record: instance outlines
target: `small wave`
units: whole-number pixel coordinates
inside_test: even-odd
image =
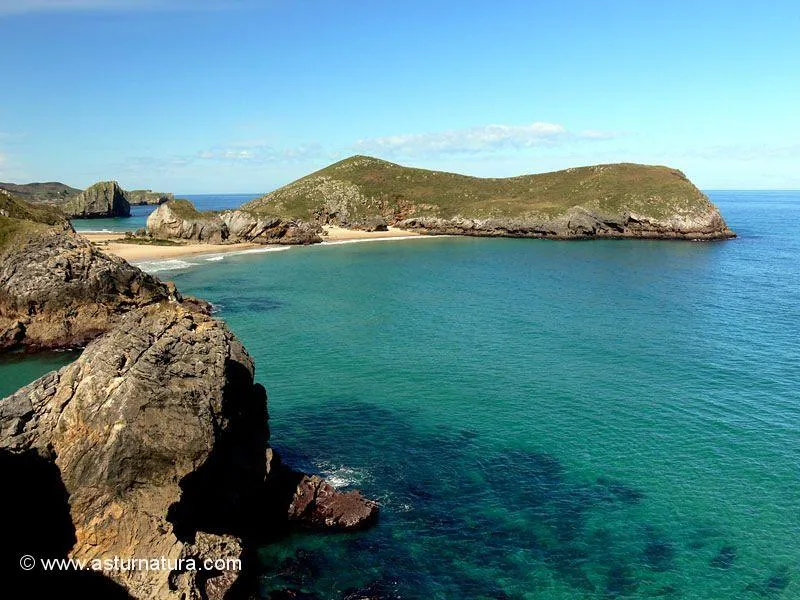
[[[153,273],[163,271],[180,270],[189,268],[193,266],[197,266],[197,263],[190,262],[176,259],[169,259],[171,260],[166,260],[136,263],[136,265],[144,271],[149,273]]]
[[[220,255],[218,256],[214,256],[206,258],[205,260],[209,262],[219,261],[223,260],[224,256]]]
[[[327,482],[335,488],[345,488],[353,486],[359,486],[370,479],[369,474],[362,470],[342,465],[338,466],[323,462],[315,464],[320,473]]]
[[[277,247],[257,248],[249,249],[245,250],[237,251],[229,253],[231,255],[260,254],[258,253],[274,252],[290,250],[291,246],[275,246]]]

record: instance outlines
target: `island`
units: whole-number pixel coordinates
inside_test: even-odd
[[[186,200],[166,202],[149,216],[146,233],[155,238],[192,240],[201,242],[316,243],[322,240],[323,227],[330,226],[366,231],[383,231],[390,227],[430,235],[454,235],[556,239],[560,240],[633,238],[642,239],[722,240],[734,237],[717,208],[682,172],[668,167],[623,163],[574,168],[550,173],[504,178],[481,178],[409,167],[366,156],[354,156],[318,171],[247,203],[235,211],[199,212]]]

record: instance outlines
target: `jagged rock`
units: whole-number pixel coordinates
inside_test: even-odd
[[[162,204],[147,217],[147,233],[152,237],[162,239],[181,239],[199,242],[218,244],[222,243],[228,239],[229,235],[227,227],[222,221],[215,217],[208,217],[197,211],[188,200],[176,200]]]
[[[96,183],[62,205],[62,210],[72,218],[126,217],[130,215],[130,206],[123,191],[115,181],[107,181]]]
[[[174,195],[170,193],[154,192],[150,190],[131,190],[124,192],[127,200],[130,205],[159,205],[174,199]]]
[[[231,534],[243,529],[238,519],[249,512],[263,490],[268,433],[265,390],[253,381],[253,364],[248,354],[222,322],[175,304],[146,307],[128,314],[117,328],[90,344],[77,361],[36,381],[0,402],[0,448],[16,454],[35,452],[44,459],[55,462],[69,498],[69,507],[75,540],[69,555],[77,559],[112,559],[116,557],[164,557],[177,567],[163,570],[107,571],[103,574],[122,584],[134,598],[221,598],[236,578],[236,569],[197,571],[177,569],[179,559],[240,559],[242,552],[241,542]]]
[[[689,215],[678,214],[662,219],[647,217],[626,211],[615,215],[603,214],[578,206],[568,209],[566,213],[551,219],[537,218],[502,218],[480,219],[457,217],[447,219],[434,217],[411,217],[394,224],[400,228],[414,230],[433,235],[459,235],[489,237],[512,237],[565,239],[618,238],[712,240],[735,237],[734,233],[728,228],[717,209],[710,204],[707,210]]]
[[[308,244],[322,242],[320,225],[294,219],[288,220],[238,210],[206,213],[198,212],[188,200],[177,200],[162,204],[147,218],[147,233],[150,237],[165,239],[181,239],[209,243],[225,243],[253,242],[264,244]]]
[[[360,230],[373,232],[374,231],[388,231],[388,225],[386,219],[381,216],[370,216],[372,217],[367,217],[362,220],[349,222],[347,225],[350,229]]]
[[[296,486],[293,497],[288,509],[289,520],[313,529],[346,531],[366,528],[374,523],[378,516],[378,506],[375,502],[365,499],[358,491],[340,492],[318,475],[302,475]]]
[[[88,241],[71,231],[52,230],[30,237],[20,245],[6,249],[0,261],[0,351],[21,345],[30,350],[64,348],[80,346],[114,326],[124,313],[134,308],[170,299],[170,292],[164,284],[121,259],[98,251]]]

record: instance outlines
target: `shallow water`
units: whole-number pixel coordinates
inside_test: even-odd
[[[383,511],[378,527],[361,534],[295,537],[262,550],[264,592],[290,586],[337,599],[349,588],[372,585],[404,598],[664,598],[699,599],[800,598],[800,261],[800,193],[711,192],[739,239],[722,243],[624,241],[566,242],[445,238],[301,248],[269,254],[233,256],[163,273],[185,292],[211,300],[257,361],[257,377],[269,390],[273,442],[289,461],[380,499]]]

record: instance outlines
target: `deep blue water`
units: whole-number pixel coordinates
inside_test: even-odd
[[[323,474],[345,489],[356,486],[382,502],[382,521],[371,531],[347,535],[299,535],[262,549],[262,592],[289,587],[325,598],[342,598],[349,588],[373,585],[393,597],[420,599],[800,599],[800,192],[723,192],[709,193],[740,238],[720,243],[637,241],[570,242],[445,238],[308,247],[264,254],[195,258],[159,275],[173,279],[184,292],[211,300],[257,361],[257,377],[269,390],[273,443],[292,464]]]

